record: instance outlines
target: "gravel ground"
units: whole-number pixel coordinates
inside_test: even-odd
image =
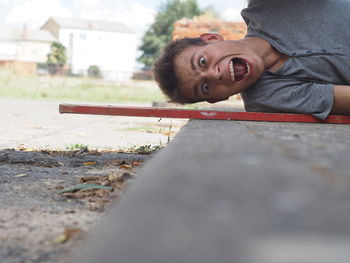
[[[149,159],[152,155],[92,151],[88,152],[29,152],[10,150],[1,150],[0,155],[0,239],[1,243],[0,250],[1,263],[36,262],[65,262],[65,257],[101,219],[106,210],[105,208],[122,193],[126,186],[126,182],[135,177],[143,162]],[[88,189],[63,193],[61,192],[83,183],[95,186],[111,187],[113,189]]]

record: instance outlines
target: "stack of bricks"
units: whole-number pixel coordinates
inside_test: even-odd
[[[207,15],[201,15],[203,16],[198,16],[191,19],[184,18],[175,22],[174,27],[173,36],[172,34],[173,40],[188,37],[198,37],[204,33],[216,33],[220,34],[227,40],[235,40],[242,39],[246,35],[247,29],[245,23],[241,22],[226,22],[214,17]]]

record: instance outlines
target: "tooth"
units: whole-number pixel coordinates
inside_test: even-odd
[[[235,81],[234,70],[233,63],[234,62],[230,61],[229,66],[231,78],[234,82]]]

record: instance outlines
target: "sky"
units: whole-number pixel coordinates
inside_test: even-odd
[[[50,16],[63,17],[72,17],[90,19],[116,21],[123,22],[135,32],[140,39],[149,26],[154,20],[154,18],[159,8],[166,0],[133,0],[129,1],[123,0],[0,0],[0,25],[4,26],[19,27],[25,24],[31,28],[40,28],[47,20]],[[240,10],[246,5],[246,0],[197,0],[200,7],[203,8],[210,6],[225,20],[230,21],[240,21]]]

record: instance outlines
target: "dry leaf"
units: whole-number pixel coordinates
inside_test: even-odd
[[[162,135],[169,136],[174,135],[176,133],[173,131],[165,131],[161,133],[164,134]]]
[[[142,164],[142,161],[133,161],[132,164],[132,166],[138,166]]]
[[[123,164],[119,166],[121,168],[126,169],[130,169],[134,168],[130,165],[126,164]]]
[[[19,174],[17,175],[13,176],[16,178],[18,178],[28,176],[28,174]]]
[[[30,148],[26,147],[22,144],[18,146],[18,150],[21,151],[29,152],[30,151],[34,151],[33,148]]]
[[[118,160],[114,160],[109,162],[106,164],[109,166],[118,166],[122,164],[122,161]]]
[[[101,178],[94,176],[85,176],[87,177],[83,177],[79,180],[82,182],[84,182],[97,181]]]
[[[97,163],[95,162],[85,162],[82,164],[87,165],[95,165]]]
[[[66,229],[65,229],[64,233],[60,234],[52,241],[56,244],[61,244],[66,242],[75,234],[82,231],[80,229],[68,228]]]
[[[108,175],[108,180],[110,181],[114,181],[118,179],[119,177],[119,175],[114,173],[112,173]]]
[[[32,148],[26,148],[23,150],[21,151],[27,152],[31,152],[35,150]]]
[[[76,192],[82,190],[86,190],[103,189],[112,190],[113,188],[108,186],[104,186],[96,184],[91,184],[91,183],[89,184],[79,184],[74,186],[70,188],[69,188],[59,191],[59,193],[64,194],[62,193]]]

